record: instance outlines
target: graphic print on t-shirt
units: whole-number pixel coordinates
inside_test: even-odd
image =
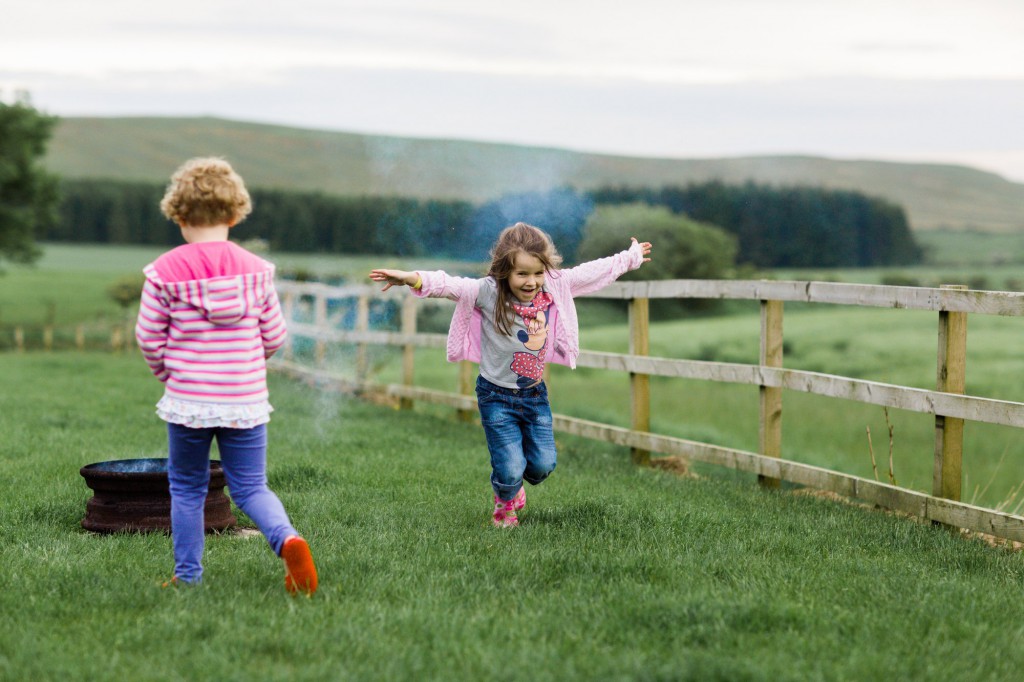
[[[536,384],[543,378],[544,362],[547,348],[548,316],[547,312],[553,301],[551,295],[543,291],[538,293],[531,303],[513,303],[513,309],[522,319],[526,329],[517,331],[517,337],[527,350],[513,353],[513,358],[510,368],[517,376],[518,386],[527,387]]]

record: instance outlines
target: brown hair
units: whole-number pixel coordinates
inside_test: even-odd
[[[181,225],[193,227],[205,227],[225,224],[233,225],[243,220],[252,210],[251,200],[242,179],[225,159],[210,157],[199,157],[188,160],[176,170],[171,179],[160,205],[161,210],[166,217]]]
[[[494,324],[497,332],[510,336],[515,313],[512,305],[514,297],[509,286],[508,281],[515,266],[516,255],[523,254],[535,257],[541,262],[546,271],[557,270],[562,259],[548,234],[536,227],[520,222],[503,230],[490,252],[492,261],[487,274],[495,279],[497,284],[497,302],[495,307]]]

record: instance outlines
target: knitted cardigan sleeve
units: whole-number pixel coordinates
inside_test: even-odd
[[[453,276],[441,270],[435,271],[415,271],[422,278],[422,285],[420,289],[411,289],[412,293],[418,297],[445,298],[455,301],[459,301],[468,295],[475,299],[479,289],[480,280],[475,278]]]
[[[625,273],[639,268],[643,263],[643,254],[642,247],[637,242],[628,249],[611,256],[587,262],[574,267],[559,271],[560,276],[565,277],[569,285],[572,297],[579,296],[597,291],[612,283]]]
[[[479,292],[482,279],[450,276],[443,271],[416,271],[422,280],[421,289],[410,289],[416,297],[447,298],[456,302],[447,338],[446,349],[447,359],[451,362],[467,359],[480,360],[470,350],[474,343],[478,346],[479,329],[474,329],[475,305]]]
[[[571,268],[552,272],[549,284],[555,294],[556,304],[559,309],[559,322],[555,332],[553,353],[549,358],[554,362],[574,368],[579,351],[579,339],[578,318],[573,297],[597,291],[611,283],[626,272],[640,267],[643,262],[643,251],[639,244],[635,244],[629,249],[609,257],[587,262]]]

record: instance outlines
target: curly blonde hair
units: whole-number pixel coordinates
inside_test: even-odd
[[[160,205],[161,210],[165,216],[179,225],[193,227],[204,227],[226,224],[230,226],[242,221],[252,210],[251,199],[242,179],[225,159],[214,157],[197,157],[187,161],[174,172]]]
[[[492,261],[488,273],[497,283],[497,304],[495,309],[494,326],[499,333],[510,335],[515,312],[512,306],[514,299],[508,281],[515,267],[516,255],[525,254],[537,258],[548,272],[558,269],[562,261],[561,257],[548,234],[539,228],[523,222],[519,222],[502,230],[490,253]]]

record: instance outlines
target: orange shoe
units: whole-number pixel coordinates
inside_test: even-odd
[[[284,561],[286,570],[285,586],[288,591],[293,594],[300,592],[310,596],[315,592],[318,586],[317,572],[307,543],[302,537],[292,536],[286,540],[282,548],[281,557]]]

